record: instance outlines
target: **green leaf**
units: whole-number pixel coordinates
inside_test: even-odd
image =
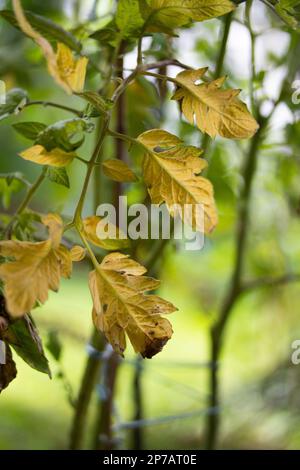
[[[84,133],[91,133],[94,129],[94,124],[87,119],[75,118],[67,120],[59,121],[52,125],[47,127],[44,131],[41,132],[35,142],[36,144],[41,145],[48,151],[58,148],[66,152],[72,152],[81,146],[85,139]]]
[[[123,38],[134,37],[139,36],[141,29],[145,22],[141,14],[139,0],[119,0],[118,4],[116,16],[116,24]]]
[[[115,47],[117,43],[118,37],[118,31],[116,25],[114,21],[112,21],[109,23],[104,27],[92,33],[89,37],[96,40],[100,43],[102,47],[105,46]]]
[[[62,345],[58,335],[58,331],[52,330],[48,332],[48,336],[46,344],[46,347],[54,359],[58,362],[60,361],[62,352]]]
[[[16,88],[9,91],[6,95],[6,103],[0,106],[0,121],[6,118],[10,115],[14,114],[16,115],[20,113],[28,101],[28,96],[27,92],[18,88]]]
[[[148,26],[153,24],[155,25],[172,29],[183,26],[193,21],[202,21],[218,17],[230,12],[235,8],[234,4],[228,0],[147,0],[140,0],[140,6],[143,16],[147,22]]]
[[[37,122],[21,122],[19,123],[13,124],[13,128],[21,135],[30,140],[36,140],[40,132],[44,131],[47,127],[45,124]]]
[[[300,1],[298,0],[280,0],[275,6],[275,10],[287,25],[296,30],[299,30],[300,26]]]
[[[48,18],[35,14],[29,11],[25,11],[26,17],[33,28],[41,34],[50,41],[53,41],[63,43],[73,50],[79,53],[81,51],[82,47],[81,43],[69,32]],[[20,29],[17,21],[14,14],[12,10],[0,10],[0,16],[7,21],[13,26]]]
[[[51,377],[51,373],[49,368],[48,361],[44,353],[41,340],[37,329],[33,321],[29,315],[25,315],[24,317],[10,324],[6,333],[5,336],[6,341],[10,344],[17,354],[31,367],[40,372],[47,374]]]
[[[13,182],[15,180],[22,184],[26,186],[30,186],[31,182],[30,184],[29,181],[26,180],[22,173],[18,172],[11,172],[9,173],[1,173],[0,176],[0,180],[2,179],[6,180],[7,186],[10,186]]]
[[[70,189],[70,183],[67,171],[64,167],[48,167],[47,170],[46,175],[50,181],[66,187]]]

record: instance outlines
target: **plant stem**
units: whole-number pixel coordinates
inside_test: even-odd
[[[35,193],[45,179],[46,175],[47,168],[45,167],[44,167],[40,175],[30,188],[27,193],[26,196],[20,205],[15,214],[16,216],[21,214],[26,208],[33,197]]]
[[[26,209],[29,203],[40,186],[44,180],[46,175],[47,168],[45,167],[44,167],[40,175],[37,179],[33,184],[28,186],[28,183],[26,183],[29,189],[28,190],[24,199],[16,211],[14,215],[7,226],[5,230],[5,238],[11,238],[12,234],[13,227],[17,217],[19,215]],[[22,182],[24,182],[23,179]]]
[[[133,421],[139,421],[143,419],[143,400],[142,387],[143,365],[143,357],[137,356],[135,364],[135,371],[133,379],[133,397],[135,408],[134,410]],[[142,427],[139,426],[132,429],[132,442],[131,449],[136,450],[142,450],[143,446],[144,436]]]
[[[236,249],[234,267],[231,281],[223,303],[221,307],[218,319],[211,329],[211,342],[210,361],[212,364],[210,371],[210,396],[208,406],[216,411],[207,417],[206,448],[210,450],[215,448],[218,435],[219,425],[220,420],[219,409],[220,404],[219,395],[218,364],[222,342],[228,318],[241,292],[241,278],[245,252],[246,237],[249,225],[249,214],[251,190],[255,172],[259,146],[261,139],[262,132],[264,128],[264,123],[260,122],[261,126],[251,142],[244,172],[244,188],[240,198],[240,206],[237,217],[238,223],[236,237]]]
[[[113,350],[108,350],[109,345],[107,345],[108,355],[107,360],[103,359],[102,367],[104,380],[102,384],[103,390],[98,402],[98,410],[94,436],[93,448],[96,450],[113,450],[115,446],[115,442],[112,430],[112,418],[114,394],[115,386],[120,358]],[[107,354],[105,350],[104,355]]]
[[[77,450],[82,448],[82,442],[86,425],[88,409],[95,384],[97,380],[100,367],[99,357],[95,353],[88,356],[84,370],[76,405],[74,418],[73,419],[70,440],[70,450]],[[94,329],[90,343],[95,350],[96,351],[103,351],[104,341],[103,336],[99,334],[99,332]]]
[[[219,416],[220,404],[218,370],[218,364],[224,338],[225,329],[227,325],[230,315],[240,296],[247,288],[247,283],[243,286],[242,277],[243,264],[246,253],[247,234],[249,227],[249,215],[250,209],[251,191],[255,173],[260,144],[261,144],[264,138],[264,133],[277,107],[280,103],[288,80],[292,81],[296,73],[295,64],[293,60],[295,49],[294,39],[292,36],[288,54],[288,69],[286,77],[283,81],[281,91],[277,100],[274,104],[273,108],[267,117],[262,117],[257,110],[260,127],[250,144],[244,171],[244,187],[239,202],[239,208],[237,216],[237,221],[235,251],[235,259],[232,277],[219,314],[218,319],[212,327],[210,332],[211,340],[210,361],[214,366],[210,371],[210,396],[208,405],[217,411],[207,417],[206,428],[206,449],[214,449],[216,446],[220,423],[220,414]],[[279,282],[284,282],[281,278]],[[252,281],[252,286],[255,286]]]
[[[45,101],[38,100],[36,101],[31,101],[26,104],[25,107],[40,105],[41,105],[45,107],[52,107],[60,109],[74,114],[78,116],[78,117],[82,117],[83,113],[82,112],[70,107],[57,103]]]
[[[233,12],[229,12],[231,13],[227,14],[224,20],[224,25],[222,35],[222,39],[221,46],[219,52],[213,77],[213,79],[219,78],[223,71],[224,65],[230,30],[232,24],[233,16]],[[211,139],[208,134],[204,134],[201,145],[203,152],[208,152],[211,143]]]
[[[109,116],[105,116],[103,120],[102,127],[97,144],[91,158],[87,164],[87,170],[81,193],[75,212],[74,219],[75,223],[80,219],[85,199],[89,184],[92,173],[94,168],[94,164],[95,164],[100,153],[102,148],[103,142],[107,132],[109,121]]]
[[[98,354],[90,354],[87,358],[81,382],[71,428],[70,439],[70,450],[78,450],[82,448],[82,443],[86,426],[88,410],[96,382],[98,378],[101,364]],[[92,156],[88,164],[88,168],[81,195],[75,213],[73,225],[76,223],[76,212],[78,217],[81,218],[81,213],[88,186],[94,164],[101,150],[105,134],[106,123],[104,122],[99,130],[99,138]],[[90,345],[94,348],[95,352],[102,352],[104,348],[105,344],[104,336],[99,333],[94,327],[90,340]],[[90,247],[82,233],[79,233],[89,253],[94,266],[97,266],[97,261]],[[98,201],[94,200],[95,211]]]
[[[93,448],[107,450],[114,448],[114,442],[112,428],[113,402],[114,400],[115,386],[119,363],[119,357],[116,352],[111,350],[106,363],[103,363],[104,386],[105,390],[98,400],[98,410],[94,436]],[[124,94],[121,94],[116,104],[115,110],[116,114],[116,121],[115,125],[117,134],[122,136],[125,131],[125,107],[126,103]],[[117,215],[119,212],[119,197],[122,195],[123,187],[122,183],[116,182],[113,187],[113,202]],[[122,161],[126,161],[126,151],[124,141],[120,139],[116,139],[115,144],[115,151],[118,158]],[[123,52],[124,44],[120,44],[120,55],[117,60],[118,78],[123,79],[123,69],[124,65]]]
[[[256,67],[255,52],[256,36],[252,28],[251,17],[251,10],[253,2],[253,0],[247,0],[246,5],[246,21],[250,37],[251,43],[251,74],[252,78],[249,82],[251,104],[251,108],[253,115],[255,112],[255,105],[254,88],[254,84],[256,77]]]
[[[87,417],[87,413],[93,392],[99,373],[101,363],[99,357],[89,356],[86,363],[80,387],[79,396],[72,425],[70,444],[70,449],[81,449]],[[108,129],[110,118],[110,113],[104,116],[99,132],[99,137],[95,149],[89,162],[87,162],[87,170],[81,193],[75,212],[73,222],[80,233],[81,231],[81,217],[84,203],[93,170],[101,152],[105,137],[108,133]],[[103,351],[106,341],[102,335],[94,329],[91,339],[91,343],[94,344],[95,349],[99,351]],[[110,68],[110,72],[103,86],[103,91],[107,91],[113,70],[113,64]],[[98,190],[96,187],[96,180],[94,180],[94,208],[96,212],[98,201]],[[90,254],[93,263],[98,264],[88,244],[81,233],[81,236]],[[124,90],[122,89],[120,95],[115,94],[112,100],[116,101]],[[118,58],[118,53],[115,53],[115,57]]]
[[[126,130],[125,127],[126,117],[125,112],[126,114],[125,104],[126,106],[125,95],[123,92],[120,96],[118,101],[116,105],[116,132],[119,134],[125,134]],[[126,160],[126,151],[123,140],[116,139],[115,144],[115,149],[117,158],[123,162],[127,161]],[[121,54],[117,61],[118,77],[123,83],[123,76],[124,60],[123,58],[124,46],[123,42],[120,47],[120,52]],[[119,205],[119,196],[122,195],[122,189],[123,191],[122,183],[116,181],[113,193],[114,193],[114,204],[118,215],[119,211],[117,209]]]
[[[143,60],[142,51],[142,46],[143,36],[141,36],[138,41],[137,52],[137,64],[138,66],[142,64]]]
[[[138,144],[139,142],[134,138],[126,134],[122,134],[117,132],[110,129],[108,129],[108,135],[109,135],[116,138],[117,139],[123,140],[123,141],[134,144]]]
[[[158,73],[150,72],[146,70],[142,70],[141,69],[140,74],[153,77],[159,79],[159,80],[168,81],[173,83],[177,85],[177,80],[171,77],[165,76]]]
[[[226,52],[229,36],[231,26],[233,18],[233,12],[229,12],[226,16],[224,20],[224,25],[223,29],[221,46],[219,50],[219,54],[218,57],[214,74],[214,79],[217,79],[221,75],[223,71]]]

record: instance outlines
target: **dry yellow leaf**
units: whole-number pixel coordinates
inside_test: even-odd
[[[76,153],[72,152],[66,152],[58,148],[48,151],[41,145],[35,145],[23,151],[19,155],[24,159],[39,164],[43,165],[47,165],[55,167],[64,167],[71,163],[76,156]]]
[[[127,248],[129,245],[129,240],[121,230],[116,226],[112,223],[108,223],[105,219],[98,216],[91,216],[83,219],[83,228],[84,234],[89,241],[95,245],[100,247],[106,250],[115,250]]]
[[[96,270],[90,273],[89,284],[93,300],[93,320],[96,328],[103,332],[117,353],[123,355],[126,345],[125,332],[134,348],[135,352],[140,353],[143,357],[150,358],[159,352],[171,337],[173,332],[170,322],[160,315],[174,312],[176,308],[169,302],[156,295],[146,295],[145,292],[158,288],[159,281],[145,276],[146,269],[138,263],[121,253],[113,253],[106,256]]]
[[[57,65],[58,73],[61,79],[69,88],[71,92],[78,93],[82,92],[84,85],[88,60],[86,57],[80,57],[79,59],[75,59],[72,52],[66,45],[62,43],[58,43],[57,48],[56,61]]]
[[[43,224],[48,227],[49,233],[49,238],[45,241],[35,243],[9,240],[0,242],[0,255],[15,259],[5,263],[0,266],[0,277],[4,284],[4,293],[7,311],[14,317],[19,317],[24,315],[30,311],[38,302],[44,303],[48,297],[48,290],[58,291],[61,277],[70,277],[72,270],[72,256],[69,250],[61,244],[63,225],[60,216],[54,214],[50,214],[42,218]],[[80,249],[73,248],[76,252]]]
[[[205,178],[197,175],[207,166],[206,161],[199,157],[203,151],[195,147],[184,145],[182,141],[177,137],[163,130],[155,129],[146,132],[140,135],[137,140],[142,144],[145,150],[145,154],[143,164],[143,170],[144,178],[153,204],[161,204],[165,202],[170,211],[173,216],[179,215],[186,222],[195,230],[204,232],[201,217],[198,211],[199,205],[202,205],[204,214],[204,229],[205,233],[211,232],[217,224],[217,216],[213,193],[213,188],[210,182]],[[190,209],[189,211],[184,209],[187,204]]]
[[[73,246],[70,251],[71,259],[73,261],[78,262],[82,260],[83,260],[86,255],[86,250],[80,246],[76,245],[77,246]]]
[[[114,181],[121,182],[133,182],[137,181],[137,178],[133,171],[129,167],[126,163],[120,160],[116,159],[105,160],[102,164],[103,171],[106,176]]]
[[[36,42],[42,50],[46,60],[49,74],[53,77],[57,84],[61,86],[68,94],[77,93],[81,92],[83,90],[88,60],[86,57],[81,57],[77,60],[73,58],[73,53],[67,46],[59,42],[57,48],[57,54],[53,49],[49,41],[32,27],[26,18],[20,0],[13,0],[13,5],[15,16],[22,31]]]
[[[213,138],[219,135],[222,137],[233,139],[242,139],[252,137],[259,127],[256,121],[250,113],[243,102],[237,98],[241,90],[235,89],[222,90],[221,87],[227,77],[223,77],[208,83],[199,83],[206,72],[208,68],[203,68],[196,70],[189,70],[181,72],[176,76],[176,81],[178,88],[172,98],[180,102],[182,111],[184,115],[191,124],[195,122],[199,129]]]

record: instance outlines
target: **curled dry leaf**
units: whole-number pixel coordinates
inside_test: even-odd
[[[0,277],[4,283],[4,294],[6,301],[6,308],[12,317],[21,317],[27,313],[39,302],[43,303],[48,299],[48,290],[58,291],[61,277],[70,278],[72,270],[72,256],[70,252],[61,242],[63,228],[63,224],[59,215],[54,214],[50,214],[42,218],[43,224],[48,227],[49,233],[49,238],[45,241],[35,243],[9,240],[0,242],[0,255],[15,259],[5,263],[0,266]]]
[[[174,216],[178,215],[194,229],[203,232],[203,228],[206,233],[211,232],[217,224],[217,215],[213,193],[213,188],[210,182],[205,178],[197,175],[207,166],[206,161],[198,156],[203,152],[196,147],[184,145],[182,141],[177,137],[163,130],[154,129],[146,132],[140,135],[137,140],[142,144],[145,150],[143,165],[143,170],[144,178],[153,204],[161,204],[165,202],[171,213]],[[199,212],[199,205],[202,205],[204,214],[204,221]]]
[[[79,59],[75,59],[72,52],[66,45],[62,43],[58,43],[57,48],[56,61],[58,73],[61,79],[69,88],[70,92],[79,93],[83,90],[85,81],[86,71],[88,60],[86,57],[80,57]]]
[[[88,240],[97,246],[106,250],[115,250],[127,248],[129,245],[129,241],[125,234],[114,224],[106,221],[108,220],[99,216],[91,216],[83,219],[83,228],[84,234]]]
[[[222,137],[233,139],[243,139],[252,137],[259,127],[257,123],[248,110],[246,105],[237,97],[241,90],[237,89],[232,89],[222,90],[221,88],[227,77],[223,77],[208,83],[198,83],[202,78],[208,69],[206,68],[196,70],[189,70],[181,72],[176,76],[176,81],[178,88],[172,98],[180,102],[182,111],[187,120],[192,124],[196,123],[197,127],[204,133],[206,133],[213,138],[218,135]]]
[[[70,251],[71,260],[74,262],[78,262],[84,259],[86,255],[86,250],[82,247],[78,245],[74,246],[73,246]]]
[[[137,181],[137,177],[134,173],[125,162],[117,159],[110,159],[102,163],[103,171],[106,176],[114,181],[121,182],[133,182]]]
[[[58,148],[54,148],[53,150],[47,151],[43,146],[39,145],[35,145],[23,151],[19,154],[23,159],[42,165],[48,165],[54,167],[64,167],[71,163],[76,156],[76,153],[72,152],[66,152]]]
[[[47,61],[48,70],[49,74],[53,77],[57,84],[61,86],[68,94],[77,93],[81,92],[84,86],[86,71],[88,60],[86,57],[80,57],[79,59],[75,59],[71,50],[64,43],[58,43],[56,54],[49,41],[33,28],[28,21],[24,13],[20,0],[13,0],[13,6],[16,18],[20,28],[25,34],[34,40],[41,49]]]
[[[146,295],[145,293],[155,289],[159,286],[160,282],[152,278],[144,276],[146,269],[138,263],[122,253],[113,253],[106,256],[96,270],[90,273],[89,284],[93,300],[93,320],[96,328],[103,332],[117,353],[123,355],[126,345],[126,334],[133,346],[135,351],[147,359],[160,352],[172,335],[171,323],[160,315],[174,312],[177,308],[169,302],[156,295]]]

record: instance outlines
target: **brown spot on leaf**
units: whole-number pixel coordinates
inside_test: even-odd
[[[148,344],[147,344],[145,349],[141,354],[143,358],[151,359],[154,355],[158,354],[163,348],[167,342],[170,338],[169,337],[166,337],[162,338],[158,338],[151,340],[150,339]]]

